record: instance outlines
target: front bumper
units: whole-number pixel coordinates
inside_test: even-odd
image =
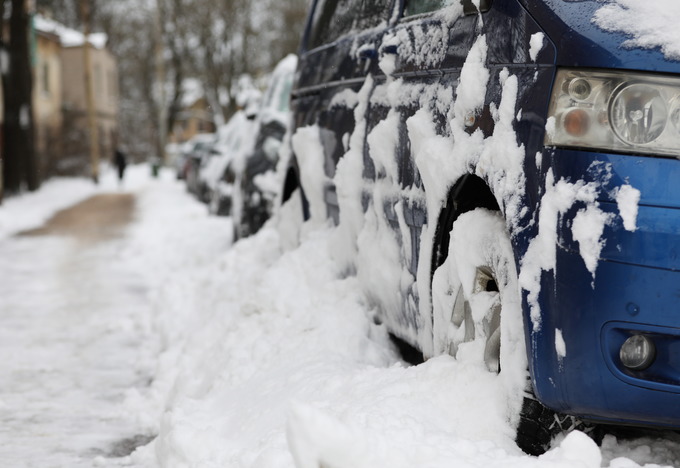
[[[679,160],[596,153],[568,150],[546,150],[544,161],[553,171],[556,179],[599,183],[599,208],[614,215],[602,238],[605,242],[594,278],[586,268],[576,242],[571,236],[571,222],[580,206],[575,206],[559,220],[557,229],[559,242],[555,272],[543,273],[539,302],[541,309],[541,328],[527,335],[531,371],[537,396],[545,404],[555,410],[595,420],[623,423],[680,427],[680,241],[680,183],[680,164]],[[633,334],[643,334],[655,341],[657,353],[654,363],[645,371],[631,371],[621,364],[619,351],[624,340]],[[614,197],[615,187],[628,183],[641,192],[636,232],[625,231]],[[559,356],[556,349],[558,334],[566,344],[566,356]]]

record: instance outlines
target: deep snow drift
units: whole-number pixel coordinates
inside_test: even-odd
[[[299,467],[370,468],[471,466],[630,467],[647,464],[680,465],[680,444],[667,434],[624,442],[608,435],[601,449],[581,433],[571,434],[541,458],[526,457],[514,444],[505,409],[507,402],[497,378],[478,363],[462,363],[444,355],[412,368],[401,361],[387,338],[384,328],[374,324],[356,277],[345,277],[329,254],[334,229],[323,224],[303,226],[300,246],[284,250],[280,231],[295,231],[277,219],[255,236],[231,246],[231,220],[208,216],[206,207],[192,200],[168,172],[158,180],[147,180],[148,168],[132,168],[127,188],[137,194],[137,221],[128,228],[126,236],[87,251],[77,250],[67,238],[12,238],[9,234],[37,225],[52,212],[100,190],[115,189],[111,179],[97,190],[82,180],[57,180],[37,193],[9,200],[0,208],[2,285],[0,354],[6,364],[0,372],[0,457],[14,466],[263,467]],[[65,312],[74,305],[73,291],[110,300],[91,302],[65,333],[57,334]],[[116,458],[110,448],[123,438],[159,436],[130,455]],[[54,266],[66,260],[74,268],[69,279]],[[37,319],[21,320],[25,313]],[[62,385],[71,378],[75,385]]]

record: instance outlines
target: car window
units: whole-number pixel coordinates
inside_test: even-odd
[[[279,111],[285,112],[289,111],[290,98],[293,82],[293,76],[289,75],[285,77],[285,79],[282,90],[280,96]]]
[[[405,5],[404,16],[411,16],[434,11],[461,1],[459,0],[406,0]]]
[[[280,78],[274,77],[270,84],[264,99],[263,100],[262,108],[265,109],[269,108],[274,107],[273,102],[275,97],[275,93],[278,86],[278,82]]]
[[[330,43],[354,29],[364,30],[379,25],[387,16],[387,9],[391,0],[318,0],[312,21],[312,26],[308,48],[312,49],[324,44]]]
[[[362,30],[368,29],[379,25],[382,21],[387,19],[388,16],[387,11],[391,2],[388,0],[362,0],[361,5],[360,14],[356,20],[355,29]]]
[[[477,7],[473,4],[472,0],[405,0],[404,15],[402,16],[411,16],[435,11],[462,1],[465,13],[470,14],[477,12]],[[483,12],[488,10],[490,6],[491,0],[480,0],[479,10]]]
[[[272,82],[269,87],[262,106],[263,109],[273,109],[280,112],[285,112],[289,111],[289,104],[293,81],[293,76],[290,74],[283,75],[274,77]]]

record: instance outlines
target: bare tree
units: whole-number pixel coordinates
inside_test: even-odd
[[[91,24],[91,9],[90,0],[80,0],[80,10],[84,25],[84,35],[85,41],[83,45],[84,82],[85,86],[87,122],[89,131],[89,143],[90,163],[91,177],[95,183],[99,183],[99,164],[100,160],[99,141],[99,134],[96,119],[94,93],[92,81],[92,67],[90,42]]]
[[[0,83],[3,99],[7,92],[6,67],[8,60],[8,56],[7,45],[5,41],[5,20],[0,21]],[[4,196],[4,168],[5,164],[4,159],[5,150],[4,145],[4,124],[0,128],[0,205]],[[6,4],[5,0],[0,0],[0,18],[4,19],[5,17]]]
[[[155,64],[154,58],[156,49],[153,31],[156,12],[155,1],[125,0],[100,2],[97,6],[97,15],[94,19],[94,24],[109,35],[108,47],[118,60],[120,99],[119,128],[119,144],[123,144],[134,160],[143,160],[157,151],[156,142],[158,128],[156,106],[154,98]]]
[[[201,83],[217,124],[224,121],[236,110],[236,95],[239,78],[245,74],[259,76],[267,72],[285,55],[297,50],[306,12],[308,0],[93,0],[93,29],[105,31],[109,37],[109,48],[118,57],[120,98],[120,137],[131,155],[139,159],[158,152],[162,135],[160,119],[165,119],[167,129],[173,128],[183,104],[183,85],[189,77]],[[39,7],[50,8],[55,19],[78,29],[82,20],[76,7],[78,0],[37,0]],[[165,83],[157,83],[158,59],[163,60]],[[155,20],[160,17],[160,38],[153,33]],[[167,98],[160,102],[163,93]]]
[[[77,0],[36,0],[36,4],[37,10],[53,18],[57,21],[67,26],[75,29],[79,29],[81,24],[80,19],[80,15]]]

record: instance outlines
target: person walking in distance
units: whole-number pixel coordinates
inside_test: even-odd
[[[118,172],[119,185],[122,185],[125,171],[127,164],[127,160],[126,155],[119,149],[121,148],[116,148],[114,156],[114,163],[117,168]]]

